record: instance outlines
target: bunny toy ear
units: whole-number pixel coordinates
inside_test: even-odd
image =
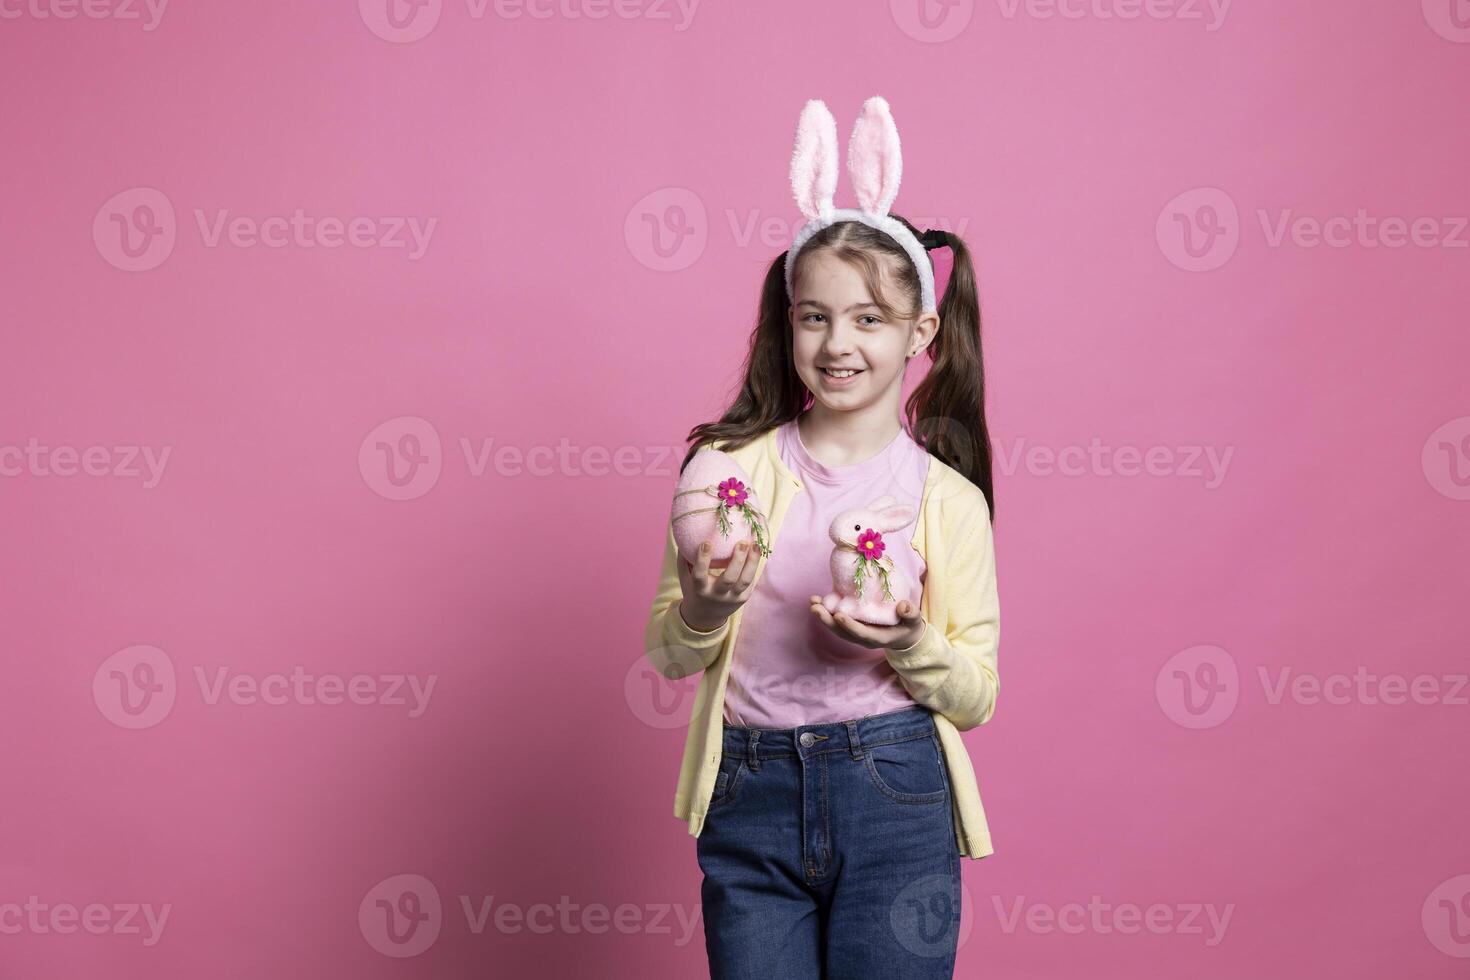
[[[807,102],[800,114],[790,172],[792,188],[798,207],[806,218],[813,219],[832,212],[838,171],[836,122],[824,101],[813,99]]]
[[[862,211],[878,217],[886,215],[897,195],[902,173],[902,159],[899,137],[888,103],[880,96],[873,96],[865,102],[853,129],[848,146],[847,163],[851,180]]]

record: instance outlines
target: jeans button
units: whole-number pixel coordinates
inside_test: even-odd
[[[805,747],[810,747],[816,740],[816,736],[810,732],[804,732],[800,735],[799,740],[800,744]]]

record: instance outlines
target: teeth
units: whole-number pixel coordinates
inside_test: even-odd
[[[825,373],[837,378],[843,378],[851,376],[857,372],[854,370],[850,369],[839,371],[824,368]]]

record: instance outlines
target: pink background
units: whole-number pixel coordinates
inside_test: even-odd
[[[761,273],[797,219],[785,173],[802,100],[825,98],[845,133],[865,96],[887,96],[905,142],[900,214],[960,231],[978,258],[995,439],[1003,692],[994,722],[968,734],[998,853],[963,866],[968,900],[959,975],[1005,977],[1464,976],[1470,965],[1465,688],[1465,564],[1470,537],[1467,242],[1470,9],[1442,3],[1236,3],[1219,22],[1205,5],[1124,20],[1107,0],[1048,18],[1045,6],[788,3],[627,4],[565,0],[545,17],[433,0],[395,34],[381,1],[168,4],[160,21],[49,16],[48,0],[6,0],[0,20],[0,277],[0,495],[6,683],[0,687],[0,977],[704,976],[694,841],[670,812],[691,687],[652,684],[640,646],[683,435],[722,409],[744,351]],[[220,211],[258,222],[300,210],[313,218],[435,221],[424,252],[296,237],[275,248],[206,234]],[[1440,685],[1432,704],[1271,698],[1280,670],[1321,679],[1362,670]],[[1269,237],[1283,213],[1325,219],[1358,213],[1424,224],[1423,244],[1392,248],[1365,234],[1337,248]],[[319,678],[375,677],[372,704],[214,694],[218,674],[250,684],[298,669]],[[1090,463],[1068,476],[1036,459],[1096,440],[1105,447],[1160,447],[1155,476]],[[1087,903],[1164,905],[1174,925],[1127,934]],[[386,696],[396,674],[436,684],[421,714]],[[544,454],[536,472],[477,456],[487,443]],[[128,447],[169,454],[158,481],[129,475]],[[1192,446],[1231,456],[1214,484],[1188,464]],[[428,918],[389,937],[380,897]],[[117,220],[163,230],[129,260]],[[48,908],[91,906],[100,935],[73,929]],[[125,908],[169,909],[157,941]],[[1231,915],[1222,937],[1188,911],[1194,904]],[[49,909],[34,920],[4,907],[33,897]]]

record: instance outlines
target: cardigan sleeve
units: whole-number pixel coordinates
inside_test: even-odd
[[[666,530],[664,553],[658,586],[645,630],[645,650],[647,658],[663,677],[677,680],[707,668],[714,662],[730,629],[730,619],[711,632],[696,631],[685,622],[679,610],[679,603],[683,596],[680,568],[683,559],[678,553],[671,520]]]
[[[909,647],[884,651],[912,698],[945,716],[962,732],[988,722],[993,714],[998,692],[998,668],[999,607],[995,571],[992,527],[984,494],[957,495],[945,503],[941,522],[946,532],[944,573],[946,610],[945,623],[928,622],[919,640]]]

